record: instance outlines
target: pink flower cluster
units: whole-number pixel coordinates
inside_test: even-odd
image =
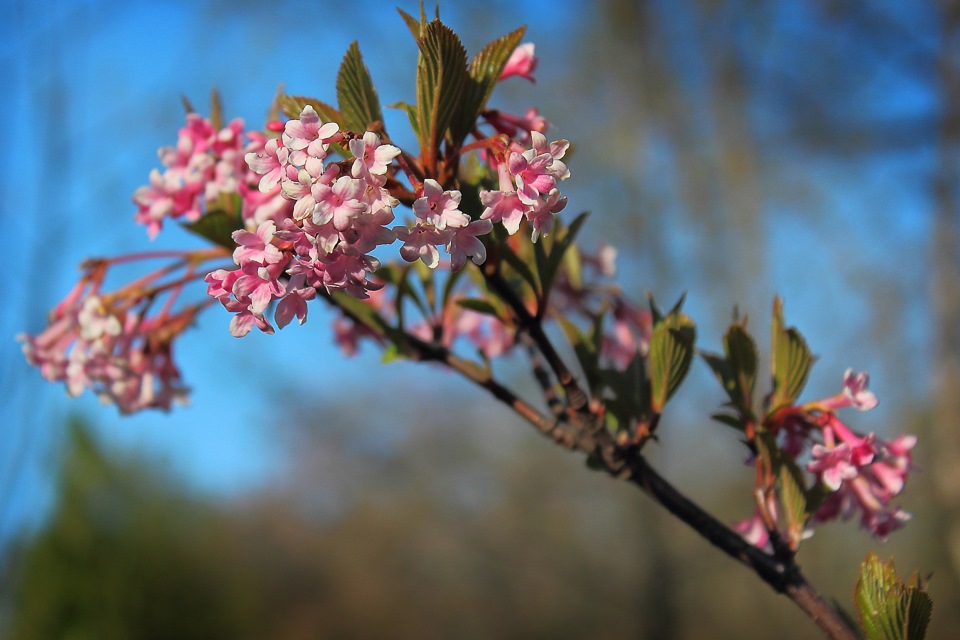
[[[400,252],[401,257],[408,262],[414,262],[419,259],[430,268],[436,268],[440,261],[437,247],[443,245],[451,260],[451,268],[456,271],[464,266],[469,256],[475,264],[482,264],[486,259],[486,249],[478,237],[491,232],[494,225],[488,220],[471,221],[470,217],[459,210],[462,193],[456,190],[444,191],[440,184],[432,179],[426,179],[421,186],[422,196],[413,203],[413,210],[417,220],[413,227],[399,226],[392,229],[403,243]]]
[[[500,189],[480,192],[480,200],[486,208],[480,219],[503,223],[506,230],[512,235],[517,232],[524,218],[531,223],[533,242],[542,234],[546,235],[552,230],[555,215],[565,207],[567,200],[560,193],[557,184],[570,176],[569,170],[561,160],[569,146],[569,141],[561,140],[548,143],[546,137],[540,132],[530,131],[531,148],[526,149],[516,141],[509,143],[501,156],[494,154]]]
[[[248,143],[244,143],[243,121],[237,118],[218,131],[209,120],[191,112],[187,117],[187,125],[180,130],[176,147],[162,147],[157,154],[165,168],[162,173],[158,168],[151,171],[150,184],[136,189],[133,199],[138,208],[134,220],[146,225],[150,237],[154,238],[161,229],[165,219],[183,219],[189,222],[197,221],[220,196],[237,194],[241,197],[243,218],[257,223],[270,219],[279,219],[289,207],[289,203],[281,198],[279,188],[260,192],[250,186],[257,183],[257,178],[244,162],[244,154],[262,151],[268,140],[265,135],[255,132],[247,132]]]
[[[851,407],[864,411],[877,406],[877,398],[868,389],[868,375],[848,369],[844,374],[842,391],[833,397],[778,411],[768,425],[780,438],[782,451],[797,460],[810,446],[810,455],[805,467],[829,494],[827,498],[812,515],[811,524],[825,522],[839,518],[848,519],[858,513],[861,525],[882,541],[909,520],[911,515],[891,503],[902,491],[912,464],[911,451],[917,440],[915,436],[901,435],[888,442],[872,434],[861,435],[848,428],[835,414],[836,409]],[[737,526],[747,540],[759,546],[767,545],[768,537],[759,514]]]
[[[84,278],[52,312],[48,327],[37,336],[23,334],[19,336],[28,363],[39,368],[43,377],[50,381],[63,381],[70,395],[77,396],[86,388],[92,389],[104,402],[116,404],[120,411],[126,414],[149,408],[169,410],[174,402],[185,402],[187,392],[173,359],[172,341],[191,321],[197,310],[193,307],[173,316],[163,312],[148,318],[145,310],[119,309],[111,307],[108,297],[98,295],[97,285]]]
[[[221,302],[226,309],[236,314],[229,327],[233,336],[244,336],[255,326],[269,334],[274,330],[263,314],[272,302],[279,299],[274,321],[282,328],[296,317],[302,325],[306,318],[306,302],[316,296],[317,289],[342,290],[358,298],[366,298],[369,291],[383,286],[366,279],[380,264],[370,253],[376,246],[393,243],[397,234],[385,226],[394,220],[393,209],[398,203],[384,187],[388,164],[401,152],[394,145],[383,145],[372,131],[348,142],[354,161],[325,163],[331,143],[347,139],[336,123],[323,123],[313,106],[305,106],[298,119],[286,122],[281,138],[268,140],[261,152],[246,154],[246,161],[259,178],[259,191],[269,193],[279,186],[284,197],[295,203],[289,216],[261,222],[254,231],[238,230],[232,234],[238,246],[233,255],[237,270],[217,270],[207,275],[208,294]]]

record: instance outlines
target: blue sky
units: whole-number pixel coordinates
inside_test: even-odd
[[[11,235],[6,252],[14,269],[4,315],[0,319],[0,353],[3,357],[0,456],[0,539],[44,512],[65,417],[76,413],[90,418],[108,443],[155,452],[202,490],[228,497],[283,475],[283,447],[270,430],[270,411],[306,392],[320,404],[356,389],[391,387],[393,375],[409,376],[410,368],[378,367],[376,353],[345,361],[333,345],[318,307],[305,327],[291,327],[271,337],[254,333],[239,342],[227,333],[228,315],[213,308],[179,344],[179,366],[194,391],[189,408],[123,418],[88,395],[69,400],[61,387],[48,384],[24,363],[13,335],[42,329],[44,315],[70,288],[82,258],[149,248],[145,232],[133,223],[132,193],[157,165],[156,148],[173,143],[182,120],[181,93],[203,111],[212,86],[220,89],[228,117],[241,116],[253,127],[259,123],[280,82],[290,91],[333,101],[333,83],[339,62],[350,41],[358,39],[384,103],[411,99],[416,51],[391,3],[121,2],[104,1],[44,3],[4,0],[0,32],[0,79],[8,90],[0,100],[0,121],[10,145],[0,215]],[[819,353],[839,345],[841,352],[824,357],[815,390],[833,392],[846,365],[865,369],[878,363],[867,336],[870,300],[849,273],[882,274],[914,257],[926,237],[925,200],[916,199],[924,185],[903,178],[923,167],[923,158],[891,159],[861,175],[849,164],[813,163],[800,156],[778,170],[837,186],[827,190],[835,216],[818,224],[784,201],[779,225],[762,231],[770,243],[767,273],[757,279],[755,295],[765,306],[751,310],[759,337],[764,339],[768,305],[774,291],[786,295],[788,320],[801,326]],[[542,58],[537,86],[517,82],[504,96],[515,105],[539,103],[547,113],[567,61],[583,52],[568,50],[571,29],[589,22],[577,3],[460,3],[443,12],[471,50],[525,22]],[[670,284],[658,296],[665,305],[685,289],[694,316],[715,318],[712,329],[720,328],[734,301],[721,309],[709,307],[708,283]],[[698,227],[679,228],[664,251],[682,259],[697,248]],[[911,350],[925,338],[925,310],[917,308],[904,340]],[[596,183],[570,186],[571,208],[589,209],[590,190],[605,187]],[[170,228],[152,246],[179,247],[192,239]],[[922,264],[897,285],[915,288],[926,283]],[[918,88],[897,93],[896,105],[929,99]],[[555,122],[573,130],[581,116],[559,110]],[[839,259],[856,268],[835,276]],[[911,371],[922,370],[923,357],[908,362]],[[719,333],[704,336],[707,345],[719,345]],[[870,201],[876,205],[865,223],[862,210]],[[441,384],[433,374],[423,374],[431,385]],[[679,32],[678,47],[691,35]],[[289,389],[295,379],[308,386]],[[881,380],[892,392],[897,382]],[[411,13],[415,4],[400,2]]]
[[[274,337],[252,334],[240,341],[227,334],[228,315],[212,308],[178,346],[178,362],[192,391],[191,405],[168,414],[152,412],[124,418],[89,395],[69,399],[60,385],[47,384],[24,363],[13,335],[42,330],[46,311],[66,293],[77,276],[76,264],[88,256],[197,244],[187,233],[169,227],[152,245],[133,220],[132,193],[158,164],[156,148],[174,143],[184,117],[179,96],[184,95],[204,113],[212,86],[220,89],[227,117],[243,117],[252,128],[260,123],[278,86],[334,102],[333,85],[339,62],[351,40],[359,39],[384,103],[412,99],[412,87],[416,50],[395,10],[379,3],[314,3],[60,2],[53,5],[6,1],[0,35],[0,73],[8,90],[0,104],[5,135],[24,151],[4,183],[2,215],[7,227],[16,229],[17,243],[10,251],[15,271],[7,311],[2,317],[4,371],[0,454],[0,540],[25,521],[43,514],[65,418],[74,414],[88,417],[108,443],[155,452],[202,490],[228,496],[270,481],[282,470],[282,452],[269,431],[271,407],[306,391],[318,402],[377,382],[369,371],[377,365],[376,353],[348,362],[333,345],[319,305],[305,327],[289,327]],[[492,22],[490,32],[464,38],[470,50],[531,18],[536,4]],[[308,390],[284,391],[277,372],[318,383]],[[398,45],[384,58],[388,34]]]

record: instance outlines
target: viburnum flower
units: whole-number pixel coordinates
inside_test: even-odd
[[[558,182],[567,179],[571,174],[561,159],[569,145],[564,139],[548,143],[543,135],[535,131],[530,133],[532,149],[524,149],[514,142],[509,145],[500,157],[494,157],[499,183],[499,191],[482,190],[479,195],[486,208],[480,217],[495,222],[500,221],[511,235],[517,231],[524,216],[533,226],[532,238],[534,242],[542,235],[548,234],[552,229],[555,214],[562,210],[566,204],[566,198],[562,196],[556,186]]]
[[[349,147],[355,158],[350,173],[356,178],[362,178],[370,175],[383,176],[387,171],[387,167],[402,151],[394,145],[382,144],[376,133],[368,131],[361,138],[350,140]]]
[[[516,47],[504,67],[499,78],[500,81],[513,76],[520,76],[532,82],[536,82],[532,75],[535,70],[538,63],[538,58],[534,55],[535,47],[534,43],[525,43]]]
[[[486,258],[486,248],[477,236],[489,234],[494,226],[490,220],[476,220],[463,227],[455,229],[451,238],[447,243],[446,250],[451,258],[451,269],[458,272],[465,264],[469,256],[476,265],[484,264]]]
[[[470,221],[470,217],[458,210],[462,196],[460,191],[444,191],[440,184],[432,179],[426,179],[422,185],[423,195],[413,203],[413,211],[417,218],[426,224],[432,225],[439,230],[444,230],[448,226],[452,228],[465,227]]]
[[[439,230],[432,226],[419,223],[412,227],[399,226],[393,227],[398,239],[404,243],[399,252],[401,257],[408,262],[422,261],[426,266],[432,269],[438,267],[440,260],[439,253],[437,249],[437,245],[446,245],[450,240],[453,234],[453,230]]]
[[[778,436],[782,453],[798,460],[809,449],[809,459],[804,466],[830,495],[812,515],[812,522],[822,523],[839,517],[846,519],[859,512],[861,525],[880,540],[885,540],[889,534],[908,520],[910,515],[891,503],[902,491],[912,464],[911,450],[916,442],[915,436],[902,435],[888,442],[871,433],[865,435],[856,433],[837,417],[836,409],[849,407],[865,411],[877,405],[877,398],[867,388],[869,377],[865,372],[855,373],[848,368],[843,375],[843,391],[832,397],[778,410],[766,426]]]

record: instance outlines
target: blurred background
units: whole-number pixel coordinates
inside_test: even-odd
[[[204,112],[211,87],[220,89],[226,114],[258,127],[278,86],[333,102],[336,68],[349,43],[357,38],[383,102],[412,101],[416,48],[390,2],[159,2],[3,0],[0,24],[0,126],[9,142],[0,202],[10,274],[0,322],[0,636],[15,638],[595,638],[812,637],[816,631],[792,604],[664,514],[638,491],[587,470],[582,460],[554,447],[483,394],[435,370],[400,362],[382,365],[373,349],[349,360],[340,355],[319,306],[305,326],[236,340],[226,331],[230,316],[213,309],[180,342],[178,360],[193,394],[189,407],[123,418],[88,395],[74,400],[26,365],[13,336],[43,329],[46,311],[68,292],[82,258],[148,248],[130,199],[183,122],[181,94]],[[929,579],[935,606],[931,637],[949,638],[960,623],[960,181],[960,10],[957,3],[758,2],[745,0],[534,2],[444,2],[440,16],[460,34],[470,52],[523,23],[540,59],[536,86],[516,78],[499,86],[491,104],[517,113],[534,104],[553,124],[552,134],[573,140],[569,210],[594,212],[582,238],[588,248],[605,240],[619,247],[619,283],[638,300],[649,290],[667,306],[684,292],[704,347],[717,349],[734,304],[749,315],[760,345],[766,350],[772,298],[785,297],[787,321],[802,330],[818,358],[804,399],[834,395],[846,367],[870,371],[880,408],[848,418],[859,431],[918,434],[917,465],[901,501],[915,519],[881,546],[851,523],[823,526],[798,556],[813,585],[848,608],[858,565],[870,548]],[[750,476],[734,433],[708,419],[724,396],[699,362],[665,416],[652,456],[658,468],[682,489],[730,523],[751,515]],[[181,247],[193,240],[171,227],[152,246]],[[524,389],[523,372],[507,372]]]

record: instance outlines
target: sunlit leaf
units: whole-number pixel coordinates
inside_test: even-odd
[[[478,117],[486,105],[507,61],[525,33],[525,27],[521,27],[489,43],[471,60],[467,70],[468,76],[463,99],[463,106],[451,129],[454,144],[458,146],[473,128]]]
[[[932,601],[922,585],[906,586],[896,573],[892,560],[888,563],[882,562],[876,554],[871,551],[862,564],[855,590],[855,600],[861,626],[868,640],[920,640],[925,636],[932,612]]]
[[[673,313],[665,318],[654,328],[649,347],[649,364],[651,387],[651,408],[656,413],[661,413],[666,403],[680,385],[688,371],[694,353],[695,325],[689,317],[681,313]]]
[[[343,116],[337,109],[326,103],[318,99],[305,96],[283,94],[278,97],[278,103],[280,111],[290,119],[299,119],[300,115],[304,108],[308,105],[312,106],[318,114],[323,122],[335,122],[339,124],[343,124]]]
[[[777,461],[778,471],[778,482],[780,490],[780,497],[786,519],[786,536],[791,549],[795,550],[799,548],[809,515],[807,505],[804,475],[793,459],[785,455],[780,455]]]
[[[337,99],[343,121],[338,124],[356,132],[364,132],[375,122],[384,122],[379,100],[368,70],[363,61],[358,44],[355,40],[347,50],[340,67],[336,82]]]
[[[772,330],[772,359],[771,366],[773,381],[773,388],[768,411],[772,412],[781,407],[792,404],[803,390],[814,360],[805,340],[794,327],[784,328],[782,302],[778,297],[774,303]]]
[[[460,115],[463,97],[468,81],[466,65],[466,52],[459,38],[450,28],[435,19],[427,25],[418,44],[420,48],[420,57],[417,74],[417,103],[422,156],[425,170],[430,172],[435,165],[441,144],[455,117]]]

